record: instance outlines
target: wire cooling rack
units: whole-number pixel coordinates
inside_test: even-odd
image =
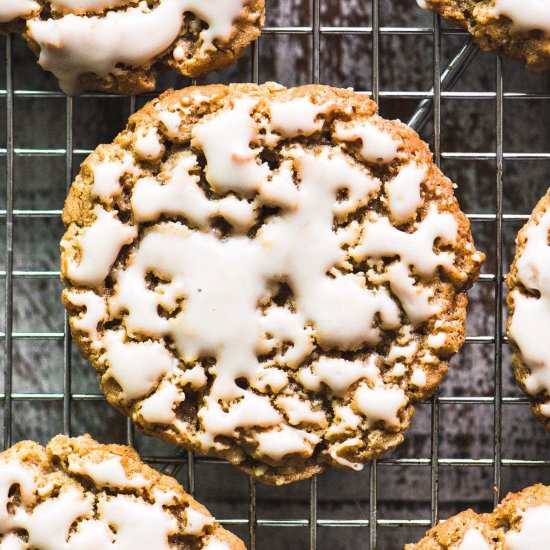
[[[528,216],[527,212],[505,211],[505,163],[549,161],[547,134],[540,148],[505,151],[505,105],[524,103],[531,109],[550,98],[546,79],[541,91],[506,91],[502,59],[487,56],[488,69],[482,89],[454,91],[478,52],[464,32],[444,25],[437,16],[424,16],[425,24],[400,26],[381,19],[399,9],[417,13],[413,0],[397,0],[393,8],[379,0],[371,0],[360,26],[326,24],[324,15],[337,5],[344,6],[349,0],[271,0],[280,13],[301,12],[299,17],[288,17],[291,25],[269,20],[260,38],[240,65],[246,72],[224,72],[220,78],[261,81],[274,77],[265,67],[271,66],[269,41],[281,38],[306,44],[287,71],[302,69],[302,82],[343,84],[325,79],[325,60],[331,41],[353,38],[368,45],[370,75],[362,80],[366,92],[390,111],[409,112],[409,122],[430,141],[437,164],[453,163],[458,174],[473,162],[485,163],[493,199],[489,208],[468,212],[474,231],[481,226],[491,245],[490,260],[472,294],[474,300],[484,295],[482,334],[469,334],[462,352],[493,380],[489,392],[437,394],[424,407],[424,434],[426,454],[407,449],[375,462],[359,474],[331,473],[333,483],[328,485],[328,492],[353,493],[356,483],[362,487],[353,515],[336,500],[325,508],[324,476],[299,484],[298,498],[284,504],[284,488],[280,517],[262,511],[261,501],[276,493],[260,496],[264,489],[227,467],[223,476],[213,473],[221,461],[196,457],[170,446],[167,452],[155,454],[145,437],[135,434],[129,421],[124,420],[125,441],[136,446],[150,463],[180,477],[193,494],[212,475],[221,485],[245,484],[238,513],[223,515],[233,504],[221,508],[220,521],[246,538],[250,549],[277,548],[304,548],[397,548],[404,542],[412,542],[427,528],[450,513],[447,508],[440,515],[440,478],[443,472],[484,470],[481,493],[471,501],[489,509],[500,498],[504,471],[518,471],[518,483],[549,480],[548,442],[530,415],[523,416],[542,442],[530,458],[517,458],[502,452],[508,429],[503,423],[503,409],[517,406],[527,410],[527,400],[517,392],[505,393],[503,378],[509,377],[508,347],[504,334],[503,277],[513,249],[511,240],[506,241],[507,226],[513,234]],[[58,220],[63,202],[50,209],[16,207],[17,191],[29,183],[17,176],[16,163],[31,165],[41,158],[55,159],[54,176],[57,196],[61,197],[72,181],[79,162],[91,150],[80,146],[82,127],[75,124],[77,101],[90,100],[92,107],[115,98],[125,117],[145,100],[86,93],[80,100],[66,97],[50,85],[35,90],[33,78],[16,78],[21,65],[34,66],[32,53],[15,55],[20,38],[4,37],[5,74],[0,82],[0,124],[4,124],[5,139],[0,139],[0,182],[3,186],[4,252],[4,330],[0,334],[4,346],[3,435],[4,449],[22,436],[35,433],[15,407],[24,402],[28,412],[45,402],[59,405],[59,421],[49,435],[59,431],[74,435],[83,431],[73,418],[76,405],[86,408],[105,399],[96,391],[77,392],[75,358],[66,319],[57,320],[60,330],[19,330],[13,320],[19,306],[16,288],[20,281],[32,281],[36,306],[52,292],[50,282],[58,281],[57,269],[38,269],[18,266],[16,228],[29,228],[35,220]],[[429,85],[422,89],[386,88],[381,79],[381,67],[394,61],[381,42],[398,37],[420,42],[430,72]],[[444,146],[443,111],[447,101],[456,104],[459,115],[469,102],[480,102],[482,111],[491,113],[492,137],[475,150],[447,150]],[[15,346],[26,341],[35,352],[36,366],[42,368],[41,351],[52,340],[63,348],[52,369],[62,373],[58,391],[44,391],[41,387],[17,392],[13,375],[19,367]],[[463,456],[459,445],[449,457],[442,456],[440,442],[451,427],[445,423],[444,407],[469,406],[471,431],[465,438],[474,437],[475,416],[490,417],[490,430],[482,447],[482,457]],[[59,141],[47,139],[47,129],[34,136],[31,147],[20,147],[17,140],[23,125],[29,127],[38,110],[48,110],[51,99],[58,102],[65,125],[55,126]],[[380,506],[388,497],[388,484],[380,476],[381,469],[404,476],[398,485],[409,499],[400,503],[401,494],[390,495],[393,506]],[[413,469],[423,471],[422,493],[416,499],[425,501],[426,507],[413,507],[415,488],[408,489]],[[57,241],[33,230],[31,239],[48,243],[54,256]],[[347,69],[366,73],[365,58]],[[28,310],[29,326],[39,326],[33,322],[37,309]],[[468,348],[484,348],[482,355],[468,355]],[[123,127],[123,119],[112,127],[112,136]],[[399,70],[417,71],[418,66],[404,64]],[[441,53],[450,41],[451,56]],[[210,507],[209,494],[200,500]],[[297,512],[293,507],[296,500],[302,503]],[[36,421],[36,415],[29,414],[29,423]],[[197,478],[198,467],[207,473]],[[407,506],[419,511],[406,514]],[[355,10],[357,3],[350,0],[348,5]],[[458,512],[460,503],[449,509]],[[189,83],[180,79],[177,86]]]

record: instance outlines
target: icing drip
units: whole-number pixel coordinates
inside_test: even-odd
[[[541,550],[547,547],[550,536],[550,506],[544,505],[528,509],[522,513],[522,519],[519,531],[509,531],[506,536],[504,550]]]
[[[36,11],[40,9],[40,5],[34,0],[0,0],[0,23],[8,23],[18,18],[22,18],[31,15]]]
[[[550,347],[545,329],[550,321],[550,246],[548,246],[548,237],[550,229],[550,211],[545,213],[537,223],[533,221],[528,222],[525,234],[527,240],[524,248],[517,262],[517,271],[519,280],[528,290],[537,292],[539,296],[527,296],[516,290],[512,294],[515,308],[510,325],[510,335],[521,351],[524,361],[531,371],[524,381],[525,388],[529,394],[535,396],[542,391],[550,392]]]
[[[39,63],[43,68],[52,72],[58,79],[63,90],[71,94],[79,91],[79,77],[89,72],[102,77],[115,72],[118,65],[133,67],[149,66],[173,44],[182,30],[184,12],[190,12],[207,23],[208,27],[201,32],[200,41],[204,50],[213,49],[215,40],[227,40],[232,32],[234,21],[242,14],[244,0],[160,0],[157,6],[149,9],[144,2],[137,7],[129,7],[123,11],[109,11],[103,16],[80,16],[71,13],[60,18],[47,20],[33,19],[28,22],[28,32],[31,39],[36,42],[40,50]]]
[[[480,531],[475,528],[469,528],[466,532],[462,541],[456,550],[490,550],[491,548],[483,536]]]

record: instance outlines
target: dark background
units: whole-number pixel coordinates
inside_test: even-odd
[[[432,440],[432,403],[420,404],[404,444],[376,466],[377,484],[367,467],[362,473],[333,471],[320,475],[314,487],[307,481],[283,488],[257,487],[257,549],[310,548],[310,492],[317,490],[317,548],[322,549],[372,548],[368,518],[377,518],[378,549],[396,549],[419,538],[430,523],[434,475],[439,473],[439,512],[442,519],[467,507],[486,512],[493,507],[495,432],[495,350],[502,350],[502,444],[500,448],[502,494],[538,482],[550,482],[550,466],[534,462],[549,460],[550,436],[535,419],[512,378],[508,344],[495,337],[495,274],[497,258],[497,203],[502,189],[502,257],[505,272],[513,255],[515,233],[547,187],[550,170],[549,76],[527,72],[519,62],[503,60],[503,132],[497,133],[497,57],[480,52],[465,71],[452,94],[441,99],[441,132],[442,168],[457,184],[458,198],[467,214],[485,214],[471,224],[478,248],[486,252],[485,279],[472,289],[467,343],[452,362],[453,367],[441,387],[439,405],[439,431]],[[43,442],[61,431],[88,432],[102,442],[127,441],[127,421],[97,396],[99,389],[92,371],[72,348],[64,355],[64,316],[59,297],[58,244],[63,228],[58,216],[66,193],[67,167],[75,174],[86,153],[102,142],[110,142],[123,127],[132,106],[131,99],[90,94],[70,102],[59,92],[54,79],[41,71],[21,38],[13,38],[14,213],[13,256],[13,303],[13,337],[2,341],[1,368],[7,369],[11,343],[14,400],[5,419],[13,428],[13,442],[27,437]],[[371,91],[373,75],[371,0],[320,0],[320,29],[316,24],[314,0],[268,0],[267,28],[256,49],[250,49],[238,64],[203,81],[249,81],[257,76],[259,81],[274,80],[286,85],[309,83],[315,80],[314,46],[319,38],[319,78],[322,83]],[[407,119],[433,84],[433,15],[420,11],[413,0],[380,0],[380,35],[379,74],[381,115]],[[228,527],[248,540],[249,480],[227,464],[196,461],[194,470],[195,494],[219,519],[230,520]],[[8,83],[6,77],[7,41],[0,36],[0,268],[3,281],[0,287],[0,331],[6,333],[6,274],[10,260],[6,235],[7,182],[6,171]],[[442,66],[446,64],[467,40],[464,34],[442,23]],[[183,456],[184,452],[136,434],[134,443],[144,456]],[[504,154],[502,188],[497,184],[496,153],[500,136]],[[162,76],[160,87],[185,86],[189,81],[169,74]],[[433,441],[439,444],[439,469],[431,470]],[[175,471],[183,483],[188,484],[187,466],[183,462]],[[421,134],[433,147],[433,126],[430,121]],[[72,138],[74,155],[66,158],[65,151]],[[377,510],[369,497],[375,487]],[[174,472],[174,464],[155,463]],[[73,400],[62,399],[70,386]],[[137,98],[138,108],[147,98]]]

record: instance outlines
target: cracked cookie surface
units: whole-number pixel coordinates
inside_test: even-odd
[[[57,435],[45,448],[33,441],[23,441],[0,454],[0,549],[5,550],[129,550],[168,550],[172,549],[207,550],[245,550],[242,541],[221,527],[206,509],[186,493],[175,479],[161,474],[143,463],[132,448],[119,445],[101,445],[88,436],[72,438]]]
[[[492,51],[523,60],[529,68],[536,70],[550,70],[550,4],[536,0],[417,0],[420,7],[436,11],[444,17],[465,28],[469,31],[484,50]]]
[[[20,30],[38,58],[39,64],[57,77],[61,88],[71,95],[88,89],[116,93],[136,94],[154,89],[159,71],[171,68],[186,76],[194,78],[234,62],[244,51],[247,45],[259,36],[264,17],[264,0],[79,0],[0,0],[0,30]]]
[[[516,241],[516,254],[507,277],[507,284],[509,291],[507,299],[509,313],[507,325],[507,331],[513,347],[512,364],[517,381],[530,400],[533,412],[543,423],[547,430],[550,430],[550,347],[547,336],[547,330],[550,325],[550,248],[549,244],[550,226],[550,190],[538,203],[529,220],[518,234]]]
[[[509,493],[493,512],[485,514],[478,514],[471,510],[463,512],[439,524],[427,532],[426,537],[417,543],[406,545],[404,550],[546,550],[550,534],[550,487],[538,484],[527,488],[517,493]]]
[[[319,86],[285,89],[273,83],[264,85],[207,86],[168,92],[131,117],[128,128],[110,145],[101,145],[84,163],[67,199],[63,215],[67,230],[62,241],[62,274],[67,287],[63,294],[75,340],[95,368],[107,400],[132,418],[142,431],[202,453],[223,457],[262,481],[279,484],[315,475],[330,465],[356,469],[400,443],[413,415],[413,403],[433,393],[464,337],[467,288],[474,282],[484,258],[474,247],[467,218],[459,209],[450,181],[436,167],[427,146],[405,124],[380,118],[372,101],[351,91]]]

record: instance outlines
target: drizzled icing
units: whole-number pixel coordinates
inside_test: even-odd
[[[536,550],[546,548],[550,537],[550,506],[544,504],[543,506],[533,507],[522,512],[520,511],[522,518],[520,527],[517,531],[511,530],[507,533],[504,546],[505,550]]]
[[[443,305],[432,289],[435,273],[454,270],[459,225],[452,215],[426,203],[421,191],[428,166],[415,163],[392,167],[392,177],[381,180],[363,163],[353,158],[350,142],[361,140],[359,156],[378,165],[398,159],[400,144],[376,116],[356,122],[338,122],[329,129],[339,143],[311,148],[293,143],[292,138],[325,130],[331,114],[339,108],[334,101],[313,102],[307,97],[263,103],[254,94],[235,97],[227,107],[203,117],[191,130],[191,149],[180,147],[164,161],[146,151],[169,150],[160,135],[176,137],[183,117],[178,112],[158,109],[159,128],[136,129],[132,148],[135,156],[144,160],[130,192],[131,221],[128,236],[115,229],[106,248],[103,239],[86,238],[95,225],[82,229],[66,248],[76,251],[64,272],[68,280],[92,288],[109,273],[113,290],[97,304],[79,293],[65,297],[79,312],[72,325],[95,340],[104,383],[114,380],[118,385],[117,399],[126,403],[139,402],[134,410],[147,423],[167,425],[176,432],[189,429],[177,413],[190,390],[201,389],[192,436],[204,451],[227,449],[227,440],[246,440],[246,453],[274,464],[289,456],[309,458],[322,443],[334,463],[357,469],[361,465],[348,458],[366,444],[356,435],[374,429],[400,430],[404,426],[403,412],[409,404],[407,376],[418,388],[426,384],[426,371],[410,367],[420,345],[414,329],[440,312]],[[400,336],[385,359],[374,349],[387,334]],[[110,252],[126,243],[132,237],[132,246],[122,263]],[[270,163],[261,151],[282,142],[276,163]],[[370,202],[382,198],[389,215],[367,209]],[[106,310],[110,319],[120,319],[120,328],[102,330]],[[118,218],[112,211],[96,211],[115,228]],[[148,173],[144,168],[156,157],[156,169]],[[146,148],[139,141],[154,135]],[[345,350],[355,358],[337,356]],[[87,269],[96,256],[95,269]],[[349,116],[348,105],[339,106]]]
[[[35,11],[40,9],[40,5],[34,0],[0,0],[0,23],[7,23],[19,18],[26,17],[33,14]]]
[[[530,370],[530,374],[523,380],[525,388],[530,395],[535,396],[543,391],[550,393],[550,346],[545,329],[550,322],[550,247],[548,243],[550,228],[550,211],[546,211],[538,221],[530,220],[524,230],[526,242],[516,261],[518,281],[532,294],[527,295],[517,290],[512,291],[514,310],[509,327],[509,334],[518,347],[525,363]],[[550,409],[542,407],[540,411],[550,417]]]
[[[534,30],[543,30],[546,34],[550,34],[550,7],[546,0],[495,0],[494,5],[490,9],[490,13],[495,16],[504,16],[510,19],[514,27],[519,31],[528,32]]]
[[[43,68],[52,72],[58,79],[62,88],[68,93],[79,92],[79,76],[89,73],[102,77],[115,73],[119,64],[131,67],[148,67],[176,41],[182,29],[184,13],[189,12],[207,23],[207,28],[201,31],[199,39],[203,51],[212,49],[216,40],[227,40],[232,32],[234,22],[243,12],[243,0],[160,0],[156,6],[149,8],[145,2],[136,7],[132,6],[122,11],[108,11],[103,15],[78,15],[70,13],[60,18],[47,20],[33,19],[28,22],[28,35],[40,48],[39,63]],[[91,6],[93,11],[100,10],[108,2],[79,0],[75,7]],[[62,8],[69,2],[58,2]]]
[[[73,480],[64,485],[58,473],[52,483],[40,481],[41,474],[35,470],[36,466],[21,463],[14,459],[0,461],[0,532],[3,536],[0,545],[1,550],[21,550],[31,547],[43,550],[109,550],[172,549],[169,537],[180,532],[197,537],[204,535],[207,527],[213,524],[213,518],[189,506],[185,509],[185,520],[180,528],[177,518],[164,506],[174,504],[175,493],[165,493],[155,488],[155,500],[153,504],[132,494],[112,494],[113,490],[127,490],[140,489],[151,483],[138,473],[128,477],[122,465],[120,456],[104,453],[102,461],[97,462],[97,453],[93,462],[84,457],[69,457],[68,471],[74,474],[89,476],[98,488],[110,487],[110,494],[100,492],[96,494],[87,491]],[[18,485],[21,503],[15,506],[9,489]],[[25,543],[15,532],[26,531],[28,539]],[[43,499],[38,501],[38,493]]]
[[[479,530],[475,528],[469,528],[465,533],[464,537],[459,545],[457,546],[456,550],[491,550],[491,547],[485,539]]]

